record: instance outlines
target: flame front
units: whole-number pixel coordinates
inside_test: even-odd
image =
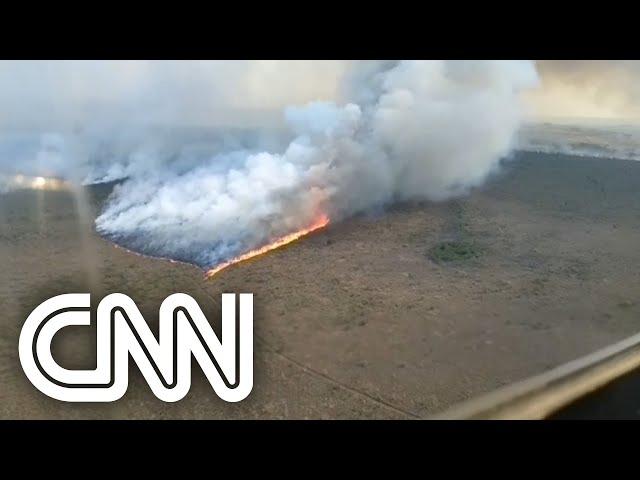
[[[206,273],[205,278],[210,278],[230,266],[281,247],[290,243],[300,238],[324,227],[329,224],[330,220],[326,215],[321,215],[311,226],[290,234],[284,236],[262,247],[250,251],[238,256],[211,269]]]

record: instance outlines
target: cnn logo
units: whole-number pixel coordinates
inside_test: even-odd
[[[121,398],[128,388],[128,368],[129,354],[137,365],[156,397],[166,402],[176,402],[187,394],[191,385],[191,356],[195,358],[216,394],[226,402],[237,402],[246,398],[253,388],[253,294],[239,294],[236,310],[236,294],[222,294],[222,339],[218,338],[196,301],[187,294],[179,293],[171,295],[164,300],[159,311],[159,340],[154,336],[133,300],[126,295],[119,293],[107,295],[97,306],[97,361],[95,370],[72,370],[61,367],[52,356],[51,345],[53,338],[60,329],[72,325],[90,326],[90,293],[74,293],[56,296],[42,303],[30,314],[22,328],[19,343],[19,356],[24,372],[34,386],[49,397],[68,402],[112,402]]]

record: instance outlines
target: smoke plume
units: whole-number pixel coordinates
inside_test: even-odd
[[[116,91],[92,103],[105,119],[99,125],[88,121],[94,115],[79,107],[80,118],[65,119],[69,126],[64,143],[48,150],[73,152],[76,169],[87,183],[121,179],[95,225],[100,233],[144,253],[174,258],[209,267],[289,233],[305,228],[323,214],[333,221],[396,201],[415,199],[441,200],[463,194],[484,181],[513,147],[514,137],[524,113],[521,92],[537,85],[538,79],[533,61],[404,61],[400,62],[261,62],[222,62],[187,68],[196,75],[183,79],[180,66],[153,66],[151,76],[138,65],[127,65],[127,79],[117,85]],[[178,122],[191,128],[176,128]]]

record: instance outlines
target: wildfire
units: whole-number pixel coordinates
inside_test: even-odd
[[[293,233],[284,236],[276,240],[271,243],[257,249],[247,252],[217,266],[211,269],[206,273],[205,278],[210,278],[230,266],[281,247],[290,243],[300,238],[324,227],[329,224],[330,220],[326,215],[321,215],[313,224],[308,227]]]

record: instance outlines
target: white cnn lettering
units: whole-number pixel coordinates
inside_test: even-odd
[[[26,375],[36,388],[52,398],[70,402],[112,402],[122,397],[128,388],[128,360],[130,355],[139,368],[154,394],[163,401],[172,402],[180,400],[188,393],[191,383],[191,355],[197,361],[216,394],[225,401],[236,402],[248,397],[253,385],[253,294],[239,294],[239,306],[236,312],[236,294],[222,294],[222,332],[219,340],[194,298],[178,292],[166,298],[160,307],[159,318],[159,340],[154,336],[133,300],[126,295],[117,293],[106,296],[100,303],[97,310],[97,361],[95,370],[71,370],[60,367],[51,354],[52,339],[61,328],[72,325],[90,325],[90,293],[60,295],[45,301],[31,313],[22,328],[19,343],[19,357]]]

